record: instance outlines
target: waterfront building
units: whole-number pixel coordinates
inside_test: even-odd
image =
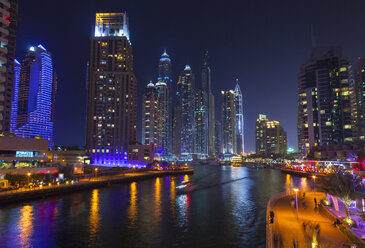
[[[179,158],[179,157],[181,153],[181,141],[182,121],[182,114],[181,93],[181,75],[176,85],[176,87],[175,104],[173,110],[173,130],[172,145],[172,149],[173,155]]]
[[[137,144],[133,144],[128,146],[128,162],[134,165],[139,165],[144,166],[150,164],[154,161],[154,148],[152,144],[143,144],[145,145]]]
[[[46,162],[47,158],[46,153],[48,150],[49,141],[45,139],[38,138],[26,138],[11,136],[0,136],[0,167],[2,172],[4,169],[19,168],[17,169],[23,168],[30,169],[28,168],[36,167],[40,164]],[[5,171],[0,174],[7,174]]]
[[[215,132],[214,137],[215,135],[215,139],[214,150],[215,148],[214,154],[217,156],[221,154],[222,154],[222,128],[221,123],[217,120],[215,120]]]
[[[205,110],[205,118],[203,119],[204,123],[204,132],[207,133],[207,140],[205,141],[207,148],[204,148],[204,150],[207,150],[208,155],[211,157],[215,155],[215,116],[214,95],[212,94],[211,83],[211,70],[208,61],[209,57],[208,55],[208,51],[206,51],[203,58],[201,71],[201,75],[200,88],[203,92],[201,93],[206,97],[200,99],[205,101],[199,105],[204,106]]]
[[[308,148],[319,145],[327,145],[331,143],[353,141],[352,128],[350,90],[350,83],[352,79],[351,70],[351,65],[348,59],[342,56],[342,51],[340,46],[330,46],[328,47],[314,47],[310,58],[301,68],[298,77],[298,102],[297,106],[298,124],[298,141],[299,151],[307,154]]]
[[[183,72],[181,73],[180,80],[182,80],[178,83],[182,85],[179,87],[181,100],[181,154],[185,154],[188,155],[194,153],[194,98],[195,78],[193,73],[189,65],[186,65]]]
[[[256,122],[256,136],[255,138],[256,154],[263,156],[276,155],[282,155],[280,156],[286,155],[287,149],[287,137],[286,133],[283,128],[278,121],[271,121],[264,115],[260,114]]]
[[[123,13],[97,13],[94,31],[91,42],[88,82],[88,106],[87,129],[87,148],[90,152],[92,164],[103,165],[112,165],[127,164],[128,144],[135,144],[136,138],[137,96],[137,82],[133,70],[133,59],[132,48],[130,39],[128,18],[125,12]]]
[[[194,119],[195,123],[194,125],[195,131],[194,129],[195,135],[194,137],[195,141],[195,153],[198,157],[203,158],[207,156],[208,154],[208,122],[207,99],[207,92],[201,88],[197,88],[195,94],[194,115]]]
[[[25,57],[22,61],[21,68],[19,62],[15,61],[15,70],[14,91],[12,105],[13,109],[11,117],[11,123],[12,131],[16,136],[26,138],[41,137],[49,141],[49,148],[53,148],[54,125],[55,103],[55,98],[57,83],[57,77],[53,65],[51,53],[45,49],[41,44],[35,47],[30,47]]]
[[[18,0],[3,0],[0,5],[0,9],[1,15],[0,20],[1,24],[0,35],[0,133],[10,133],[12,104],[14,72],[14,62],[16,42],[16,37],[18,21]]]
[[[353,136],[355,141],[365,141],[365,58],[359,58],[354,68],[354,77],[351,83],[351,88],[350,90],[351,94],[351,106],[352,124]]]
[[[244,122],[243,103],[243,99],[241,90],[238,83],[238,79],[237,78],[234,93],[234,97],[236,122],[236,153],[240,155],[244,155]]]
[[[171,100],[172,92],[172,70],[171,59],[165,49],[159,61],[158,68],[158,76],[157,81],[156,88],[158,92],[159,100],[158,115],[159,127],[158,134],[159,138],[157,151],[161,157],[165,157],[171,155],[172,151],[172,143],[171,145],[172,137],[172,127],[173,123],[172,114],[172,98]]]
[[[142,144],[152,144],[153,146],[157,145],[158,138],[157,134],[158,124],[157,118],[158,108],[158,93],[156,87],[151,81],[147,86],[145,90],[143,95],[142,112]]]
[[[234,99],[234,92],[233,90],[230,90],[226,91],[222,91],[222,98],[223,96],[222,105],[222,136],[223,154],[228,156],[231,155],[236,154],[236,115]]]
[[[156,120],[157,124],[156,143],[157,146],[155,150],[158,155],[163,157],[169,156],[171,151],[170,147],[171,143],[170,140],[171,136],[170,131],[171,130],[170,123],[170,105],[169,88],[164,80],[160,80],[155,85],[157,92],[157,111]]]

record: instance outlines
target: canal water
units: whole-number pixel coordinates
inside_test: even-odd
[[[265,169],[253,169],[244,167],[216,166],[201,165],[194,167],[196,174],[188,176],[167,177],[111,186],[106,188],[96,189],[18,204],[8,205],[0,207],[0,247],[141,247],[265,247],[265,216],[267,203],[271,196],[294,187],[306,188],[313,187],[310,180],[281,174],[279,170]],[[194,191],[184,194],[177,194],[175,187],[182,181],[189,179],[196,186]]]

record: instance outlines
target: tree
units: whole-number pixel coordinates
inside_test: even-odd
[[[323,191],[332,195],[340,199],[344,203],[346,212],[346,218],[349,219],[350,217],[349,212],[349,208],[352,201],[363,197],[362,193],[358,192],[360,185],[359,180],[355,179],[351,174],[337,173],[332,173],[325,177],[319,178],[317,186]]]

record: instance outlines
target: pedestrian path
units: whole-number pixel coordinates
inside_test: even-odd
[[[307,192],[304,199],[301,192],[298,192],[298,221],[297,218],[297,213],[295,205],[295,195],[279,199],[274,205],[272,209],[274,213],[274,222],[272,225],[273,247],[313,247],[313,242],[324,247],[346,247],[350,243],[346,235],[343,234],[338,228],[333,225],[332,221],[320,213],[315,205],[315,198],[318,204],[321,198],[322,199],[326,197],[323,193],[311,192]]]

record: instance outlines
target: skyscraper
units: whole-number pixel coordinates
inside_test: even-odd
[[[204,101],[205,101],[204,105],[206,106],[206,120],[205,129],[207,129],[207,150],[209,156],[215,156],[215,116],[214,95],[212,94],[211,83],[211,70],[208,61],[209,57],[208,55],[208,51],[206,51],[203,58],[201,72],[201,88],[204,92],[205,97]]]
[[[170,137],[171,139],[170,129],[171,131],[170,122],[170,104],[169,89],[165,81],[161,80],[156,83],[156,85],[158,106],[157,109],[157,119],[156,117],[157,125],[157,147],[156,151],[159,155],[163,157],[168,156],[171,152],[170,144],[171,146]]]
[[[10,133],[11,114],[13,89],[13,83],[14,61],[16,42],[16,37],[18,18],[18,0],[5,0],[1,2],[0,8],[1,14],[1,26],[0,35],[1,39],[0,44],[0,133]]]
[[[158,137],[157,136],[158,120],[157,122],[158,106],[158,93],[156,87],[151,81],[147,86],[145,90],[143,95],[142,116],[142,144],[152,144],[155,146],[157,146]]]
[[[179,157],[181,153],[181,141],[182,121],[182,113],[181,94],[181,75],[176,85],[176,91],[175,100],[176,98],[175,104],[173,110],[173,129],[172,146],[173,154],[177,157]]]
[[[275,155],[286,155],[287,147],[287,138],[286,133],[278,121],[271,121],[267,119],[266,115],[260,115],[256,122],[256,137],[255,141],[256,149],[256,154],[264,156]]]
[[[359,58],[354,68],[354,77],[351,83],[351,101],[352,127],[354,140],[359,141],[359,140],[364,141],[365,139],[365,59]]]
[[[181,79],[180,83],[181,83],[180,89],[181,105],[181,153],[188,154],[192,154],[194,151],[194,92],[195,80],[194,75],[189,65],[186,65],[184,70],[181,74],[180,79]]]
[[[238,79],[237,78],[234,93],[234,97],[236,122],[236,153],[239,154],[243,155],[244,153],[244,121],[243,106],[243,102],[242,93],[238,83]]]
[[[22,62],[21,68],[19,72],[20,63],[16,61],[15,66],[14,91],[12,105],[13,109],[11,117],[11,122],[12,132],[19,137],[30,138],[39,136],[45,139],[49,140],[49,148],[53,147],[55,98],[57,83],[57,78],[53,66],[51,53],[46,50],[41,44],[36,47],[31,47]]]
[[[298,78],[298,139],[299,151],[306,153],[308,148],[315,146],[348,141],[352,141],[351,114],[350,88],[351,74],[351,66],[349,60],[342,56],[341,47],[333,46],[328,47],[314,47],[309,61],[302,65]]]
[[[137,82],[133,70],[133,61],[132,48],[129,35],[128,20],[126,13],[97,13],[94,34],[91,38],[91,42],[88,84],[88,104],[87,147],[90,153],[92,164],[109,165],[124,164],[127,159],[128,145],[136,142]]]
[[[215,132],[214,137],[215,135],[215,140],[214,149],[215,149],[214,153],[215,155],[219,155],[222,154],[222,128],[221,124],[217,119],[215,122]]]
[[[231,155],[236,154],[236,115],[234,99],[234,92],[233,90],[230,90],[226,91],[221,91],[223,99],[222,104],[222,138],[223,150],[223,154],[227,155]]]
[[[157,80],[156,87],[158,94],[158,129],[157,133],[158,137],[158,148],[156,151],[159,155],[164,157],[171,155],[172,150],[172,146],[171,142],[172,138],[172,110],[171,108],[172,104],[171,99],[172,89],[172,85],[171,72],[172,74],[171,65],[171,60],[169,56],[165,50],[161,56],[158,66],[158,76]]]
[[[195,92],[194,107],[194,133],[195,133],[194,137],[195,141],[194,142],[195,146],[194,153],[198,154],[202,158],[208,155],[208,121],[207,96],[206,91],[201,88],[197,88]]]

